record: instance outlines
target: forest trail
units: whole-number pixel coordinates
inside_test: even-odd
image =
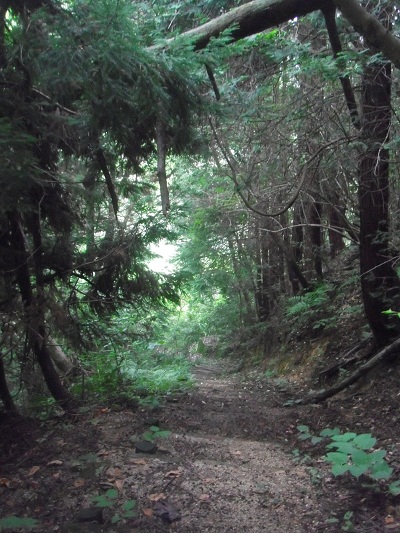
[[[172,432],[168,438],[158,441],[159,449],[153,456],[140,456],[145,464],[129,466],[129,460],[121,458],[118,462],[131,470],[130,487],[139,502],[139,509],[151,508],[150,500],[161,496],[167,521],[154,516],[150,518],[142,515],[136,523],[137,532],[175,531],[184,533],[227,532],[244,532],[297,533],[311,530],[319,521],[318,498],[305,467],[296,464],[291,454],[284,450],[279,440],[285,440],[283,429],[285,425],[290,432],[293,428],[289,410],[282,407],[284,393],[276,387],[267,387],[265,383],[244,381],[233,375],[227,375],[219,364],[198,365],[193,371],[197,384],[196,389],[190,393],[172,398],[160,412],[158,419],[161,428]],[[110,435],[104,434],[104,442],[111,444]],[[176,517],[180,518],[169,525],[167,519]],[[168,517],[168,510],[172,510],[172,516]],[[156,501],[152,508],[158,509]]]
[[[297,425],[304,422],[303,414],[313,418],[320,409],[315,407],[287,408],[283,406],[288,395],[284,381],[228,374],[219,364],[198,365],[193,372],[198,384],[193,390],[173,396],[163,405],[151,410],[142,408],[113,410],[109,408],[96,408],[72,423],[57,421],[45,435],[42,428],[33,428],[26,436],[26,428],[20,428],[21,434],[25,431],[26,450],[10,460],[0,465],[0,496],[3,508],[0,516],[14,515],[37,518],[39,526],[28,531],[80,532],[151,533],[172,531],[182,533],[228,532],[268,533],[337,532],[343,530],[331,513],[342,518],[350,503],[345,489],[337,493],[325,464],[312,467],[296,460],[292,452],[296,445]],[[155,439],[158,447],[155,453],[136,453],[135,444],[148,429],[155,425],[172,433],[168,437]],[[104,509],[94,508],[95,495],[103,495]],[[376,526],[368,527],[368,519],[361,528],[352,531],[377,532]],[[129,505],[135,499],[135,517],[129,517]]]

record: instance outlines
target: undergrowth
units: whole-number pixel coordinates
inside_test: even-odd
[[[97,399],[118,402],[125,402],[131,400],[154,402],[156,397],[161,397],[176,391],[187,389],[192,386],[192,381],[189,362],[182,356],[169,356],[161,357],[154,354],[152,350],[141,346],[140,351],[136,345],[136,350],[122,352],[108,351],[87,354],[85,363],[87,374],[85,379],[77,381],[73,387],[74,392],[84,397],[89,396]]]

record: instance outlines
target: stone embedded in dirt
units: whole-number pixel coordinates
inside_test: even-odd
[[[159,517],[164,521],[170,524],[181,519],[181,515],[178,510],[167,501],[159,501],[154,504],[154,514]]]
[[[159,427],[160,425],[160,420],[157,418],[151,417],[146,419],[142,422],[147,426],[154,426]]]
[[[135,449],[136,453],[143,453],[152,454],[156,453],[158,446],[153,442],[145,440],[143,440],[135,443]]]
[[[78,512],[76,519],[76,521],[81,523],[84,522],[94,522],[103,523],[103,509],[98,507],[90,507],[92,508],[83,509]]]
[[[177,403],[179,400],[177,396],[166,396],[165,398],[166,402],[171,403]]]

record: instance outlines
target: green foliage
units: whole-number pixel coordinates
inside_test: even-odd
[[[135,321],[130,311],[126,309],[120,311],[119,315],[108,321],[101,323],[102,336],[97,339],[98,349],[92,352],[88,352],[82,356],[82,364],[86,370],[86,376],[84,380],[78,378],[73,387],[74,391],[81,395],[86,395],[107,401],[130,403],[135,402],[139,399],[141,404],[158,404],[161,396],[179,390],[184,390],[192,386],[192,379],[190,373],[190,364],[187,358],[175,352],[175,348],[167,349],[162,342],[154,342],[154,336],[160,341],[160,333],[157,329],[153,331],[148,328],[148,324],[155,321],[156,314],[144,315],[141,320]]]
[[[9,530],[22,529],[30,529],[38,527],[38,521],[34,519],[26,517],[27,518],[22,518],[14,516],[7,516],[9,517],[0,518],[0,532]]]
[[[306,440],[310,439],[313,444],[317,444],[322,441],[326,437],[332,437],[341,433],[339,428],[329,429],[331,428],[326,428],[320,432],[319,436],[312,435],[309,430],[309,427],[305,425],[300,425],[296,427],[299,432],[299,440]]]
[[[336,476],[349,472],[353,476],[357,478],[363,474],[375,480],[383,479],[387,479],[391,476],[393,469],[389,467],[384,458],[387,452],[383,450],[368,451],[376,444],[376,439],[369,434],[362,434],[358,435],[350,432],[339,435],[332,436],[332,442],[325,447],[336,451],[326,453],[325,460],[332,464],[332,473]]]
[[[388,309],[388,310],[382,312],[382,314],[383,314],[400,318],[400,312],[391,310],[392,309]]]
[[[105,493],[91,498],[92,501],[95,506],[101,508],[115,507],[118,502],[119,494],[116,489],[108,489]],[[114,514],[111,518],[111,523],[117,523],[122,520],[131,518],[137,515],[134,510],[136,506],[136,500],[127,500],[120,505],[120,510]]]
[[[354,513],[352,511],[349,511],[345,512],[342,519],[337,518],[336,516],[332,516],[326,519],[325,522],[327,524],[337,524],[341,523],[341,531],[347,531],[349,532],[354,531],[353,517]]]
[[[344,531],[350,532],[354,531],[354,527],[353,518],[354,513],[352,511],[348,511],[344,514],[343,518],[343,522],[344,522],[341,529]]]
[[[156,439],[161,438],[167,438],[172,433],[168,430],[162,430],[157,426],[151,426],[149,430],[142,434],[143,439],[149,441],[154,442]]]
[[[115,489],[108,489],[105,493],[97,496],[94,496],[92,499],[93,504],[97,507],[104,508],[113,506],[118,498],[118,491]]]
[[[332,315],[333,309],[331,305],[331,300],[332,288],[330,284],[324,283],[316,286],[311,290],[300,295],[291,297],[287,301],[287,306],[286,313],[287,317],[293,319],[295,324],[301,327],[310,324],[313,330],[323,329],[327,326],[331,326],[335,324],[336,317]]]
[[[297,426],[300,440],[310,440],[312,444],[318,444],[325,438],[329,438],[330,442],[326,446],[327,454],[323,457],[326,462],[331,463],[331,470],[334,476],[340,476],[347,473],[357,479],[362,475],[366,476],[376,482],[382,480],[388,480],[392,475],[394,469],[390,467],[385,459],[387,453],[384,449],[372,450],[377,441],[371,434],[357,434],[353,432],[349,432],[341,433],[338,427],[333,429],[327,428],[323,429],[317,436],[311,433],[308,426],[304,425]],[[394,495],[400,493],[400,481],[394,481],[388,485],[388,491]]]

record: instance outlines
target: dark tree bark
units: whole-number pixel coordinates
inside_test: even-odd
[[[303,257],[304,234],[303,217],[303,210],[301,205],[297,205],[294,210],[293,219],[293,226],[291,234],[291,248],[293,257],[295,262],[299,265],[302,263]],[[300,286],[299,281],[294,272],[289,268],[288,274],[292,289],[293,294],[296,295],[300,292],[301,287]]]
[[[391,61],[398,68],[400,68],[400,39],[396,38],[392,33],[387,31],[387,27],[382,20],[375,17],[364,9],[357,0],[332,0],[344,16],[358,33],[363,36],[367,44],[372,48],[382,52],[385,57]]]
[[[358,33],[363,36],[368,45],[377,49],[398,68],[400,68],[400,40],[392,34],[372,15],[365,10],[357,0],[254,0],[236,8],[204,24],[186,32],[182,36],[191,39],[196,49],[202,49],[207,45],[212,37],[216,37],[229,28],[234,28],[231,34],[233,40],[237,40],[263,31],[296,18],[319,10],[330,11],[334,3],[337,7]]]
[[[375,338],[379,346],[384,346],[400,333],[400,322],[381,313],[390,307],[399,303],[400,285],[390,257],[389,234],[389,154],[384,144],[389,141],[391,117],[391,64],[386,61],[371,61],[365,68],[362,79],[362,123],[361,136],[365,149],[359,160],[360,247],[360,263],[361,283],[365,312]],[[388,24],[390,13],[382,9],[381,17]]]
[[[331,258],[333,258],[346,247],[345,246],[343,235],[346,229],[343,226],[344,212],[344,208],[340,207],[335,207],[339,205],[338,203],[334,203],[333,205],[329,205],[328,210],[328,215],[329,227],[328,234],[330,250],[330,254]],[[343,234],[339,232],[339,229],[343,229]]]
[[[238,259],[234,244],[232,235],[228,233],[227,240],[229,249],[232,263],[232,267],[236,281],[237,286],[240,299],[244,304],[246,311],[246,316],[251,317],[253,313],[253,309],[251,303],[248,291],[244,284],[243,276],[242,271],[242,267]]]
[[[0,397],[3,404],[5,410],[8,414],[15,415],[17,414],[17,408],[15,404],[12,396],[9,390],[4,366],[3,358],[0,355]]]
[[[293,277],[297,280],[302,289],[306,290],[310,290],[310,285],[303,273],[293,254],[291,249],[286,244],[277,234],[271,231],[269,234],[270,238],[286,258],[288,268],[291,272]]]
[[[342,48],[336,22],[336,7],[333,5],[327,5],[327,7],[322,10],[324,17],[332,50],[335,58],[337,58],[342,51]],[[355,97],[352,85],[348,75],[340,75],[339,78],[341,83],[347,106],[348,107],[353,125],[358,129],[360,129],[360,121],[357,103]]]
[[[162,119],[158,117],[156,128],[157,161],[157,175],[159,183],[163,215],[167,216],[169,212],[170,208],[169,190],[167,181],[166,166],[167,148],[168,150],[166,127]]]
[[[264,234],[260,230],[260,221],[257,221],[256,230],[256,258],[257,266],[256,277],[255,298],[258,322],[266,322],[270,316],[271,310],[270,294],[268,270],[271,266],[269,262],[268,253],[268,240]]]
[[[25,312],[26,320],[26,325],[29,343],[36,358],[43,374],[47,387],[60,406],[67,412],[72,412],[75,404],[74,400],[67,389],[63,385],[52,361],[51,354],[46,345],[47,332],[46,332],[44,316],[44,301],[40,294],[40,286],[42,273],[38,272],[40,261],[40,245],[38,245],[40,239],[34,230],[33,240],[38,246],[33,255],[35,265],[36,283],[39,287],[39,294],[35,297],[33,292],[28,262],[29,258],[25,244],[25,237],[21,225],[21,220],[17,213],[12,213],[9,217],[11,228],[11,235],[13,248],[17,253],[16,276],[17,284],[19,288]],[[31,223],[32,230],[35,223]]]
[[[323,276],[322,267],[322,256],[323,234],[321,225],[322,209],[322,204],[317,201],[312,203],[310,211],[310,238],[312,251],[313,263],[313,267],[316,274],[318,280],[322,280]]]
[[[263,31],[288,21],[297,17],[301,17],[313,12],[319,10],[328,5],[332,5],[332,0],[255,0],[231,10],[227,13],[191,30],[185,32],[180,36],[192,40],[194,48],[198,50],[204,48],[210,42],[211,38],[219,35],[227,29],[232,28],[231,36],[234,41]]]

